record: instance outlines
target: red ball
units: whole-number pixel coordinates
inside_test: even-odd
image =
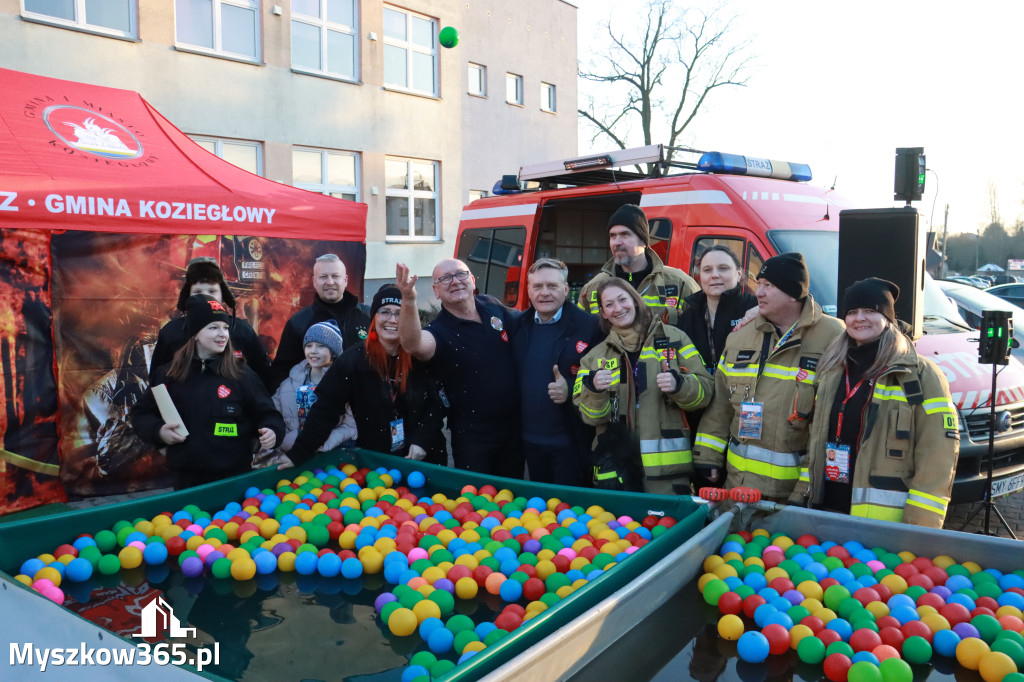
[[[578,556],[584,557],[589,561],[593,559],[600,551],[592,546],[585,546],[578,552]]]
[[[665,516],[659,520],[657,525],[663,526],[669,528],[674,526],[678,522],[673,517],[669,516]]]
[[[913,636],[919,636],[925,639],[930,643],[932,642],[933,634],[930,628],[924,623],[918,620],[913,620],[905,623],[901,629],[901,631],[906,638]]]
[[[911,564],[916,567],[919,571],[923,572],[929,568],[934,567],[933,561],[926,557],[920,556],[912,560]]]
[[[766,568],[773,568],[778,566],[781,562],[785,560],[785,557],[783,552],[776,550],[773,550],[763,553],[762,558]]]
[[[889,645],[882,644],[874,649],[871,652],[880,662],[889,658],[900,658],[901,656],[900,651]]]
[[[847,557],[842,560],[845,568],[849,568],[852,566],[861,562],[857,559],[853,557]]]
[[[899,630],[902,625],[898,619],[890,615],[886,615],[876,619],[876,624],[880,630],[889,627]]]
[[[880,601],[887,603],[892,596],[892,591],[885,584],[879,583],[870,587],[879,595]]]
[[[551,560],[558,572],[565,573],[569,571],[571,566],[571,562],[569,558],[564,555],[555,555]]]
[[[915,574],[919,573],[918,568],[911,563],[901,563],[893,569],[894,573],[906,579]]]
[[[766,599],[756,594],[752,594],[743,599],[743,613],[749,618],[753,618],[755,612],[758,607],[766,603]]]
[[[660,518],[652,515],[649,515],[642,520],[641,525],[646,528],[650,530],[658,524],[659,519]]]
[[[933,581],[934,585],[939,586],[944,585],[948,579],[948,575],[945,570],[940,567],[934,565],[921,571]]]
[[[910,576],[907,580],[908,586],[918,586],[923,588],[927,591],[932,589],[934,586],[934,582],[926,575],[922,573],[918,573]]]
[[[70,555],[73,557],[78,557],[78,550],[73,546],[69,544],[62,544],[54,551],[53,555],[55,558],[59,558],[65,555]]]
[[[770,582],[769,586],[781,594],[791,590],[795,590],[795,586],[789,578],[781,577],[777,577]]]
[[[971,613],[963,604],[952,602],[954,603],[948,603],[938,609],[939,613],[948,621],[951,627],[963,622],[969,622],[971,618]]]
[[[827,550],[826,555],[829,557],[836,557],[842,559],[849,558],[850,555],[848,550],[841,546],[837,545],[832,547]]]
[[[883,643],[880,634],[869,628],[859,628],[852,633],[848,642],[855,652],[864,651],[871,651],[877,646]]]
[[[343,561],[349,558],[359,558],[353,550],[343,549],[337,552],[339,558]]]
[[[743,609],[743,598],[735,592],[730,591],[721,595],[718,602],[718,608],[722,614],[728,614],[737,615],[741,613]]]
[[[878,634],[883,644],[891,647],[898,651],[902,650],[903,643],[906,637],[902,631],[896,627],[887,626],[880,629]]]
[[[813,615],[809,615],[800,620],[800,623],[810,628],[814,634],[818,634],[825,626],[824,622],[819,618]]]
[[[828,589],[829,587],[840,584],[838,580],[829,577],[821,580],[819,583],[823,591]]]
[[[179,556],[186,548],[186,541],[178,536],[174,536],[169,538],[164,542],[170,556]]]
[[[336,521],[333,521],[327,525],[327,529],[329,534],[330,539],[335,540],[338,538],[344,529],[344,525]]]
[[[986,608],[991,610],[994,612],[1000,608],[999,604],[994,598],[983,596],[978,598],[975,602],[976,607]]]
[[[980,615],[986,615],[995,616],[995,612],[991,609],[984,607],[978,606],[971,610],[970,613],[972,619]]]
[[[546,590],[545,583],[538,578],[534,577],[530,577],[523,585],[523,597],[529,601],[537,601],[544,595]]]
[[[537,577],[537,572],[534,566],[527,563],[523,563],[517,570],[523,573],[530,577]]]
[[[735,533],[743,538],[745,542],[749,543],[753,538],[753,534],[748,531],[742,530]]]
[[[946,604],[945,600],[937,594],[929,592],[920,596],[917,601],[917,606],[930,606],[934,608],[938,611]]]
[[[512,537],[511,533],[506,529],[502,528],[497,530],[496,530],[491,534],[491,538],[499,542],[504,542]],[[440,523],[435,525],[441,525]]]
[[[484,587],[487,576],[491,574],[493,570],[487,566],[482,565],[475,568],[472,572],[472,578],[477,582],[480,587]]]
[[[498,628],[511,632],[518,628],[523,622],[522,618],[513,613],[503,612],[493,621]]]
[[[769,653],[773,655],[780,655],[786,653],[790,647],[790,636],[788,630],[781,624],[774,623],[766,626],[761,631],[769,643]]]
[[[515,603],[510,603],[505,606],[502,610],[502,612],[512,613],[516,615],[522,619],[525,615],[525,607],[519,604]]]
[[[820,544],[818,540],[815,536],[808,534],[801,535],[796,541],[796,544],[806,548],[815,545]]]
[[[828,628],[824,628],[814,635],[823,642],[827,647],[828,645],[838,641],[842,641],[842,638],[840,634],[834,630]]]
[[[553,511],[556,515],[563,511],[567,509],[571,509],[571,505],[566,502],[562,502],[557,505]]]
[[[497,489],[492,485],[488,484],[483,486],[479,489],[479,495],[488,495],[492,497],[498,493]]]
[[[465,565],[457,564],[451,567],[447,572],[446,577],[453,583],[464,577],[472,577],[472,570]]]
[[[870,587],[863,587],[855,591],[852,596],[859,601],[865,606],[874,601],[881,601],[881,598],[878,592],[874,589]]]
[[[852,665],[851,659],[842,653],[833,653],[824,659],[823,666],[826,677],[833,682],[847,682],[849,669]]]

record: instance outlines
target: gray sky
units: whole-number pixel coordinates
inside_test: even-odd
[[[690,127],[688,143],[696,148],[808,163],[814,174],[813,184],[832,186],[862,207],[891,207],[895,147],[924,146],[928,168],[925,199],[914,204],[927,222],[934,212],[932,223],[941,230],[944,204],[950,204],[949,232],[973,232],[989,222],[989,183],[996,187],[1001,221],[1008,227],[1024,215],[1024,137],[1018,129],[1024,116],[1019,81],[1023,59],[1018,34],[1024,22],[1024,1],[982,0],[973,6],[941,0],[863,0],[857,3],[802,0],[725,0],[725,13],[735,15],[736,36],[753,41],[754,64],[747,87],[722,89]],[[643,0],[573,0],[579,8],[579,60],[586,65],[600,30],[596,24],[611,17],[617,29],[640,31]],[[580,134],[580,153],[613,148],[607,139],[591,144],[588,135]]]

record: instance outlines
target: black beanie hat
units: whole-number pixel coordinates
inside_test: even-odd
[[[235,300],[215,259],[208,257],[197,257],[190,261],[185,272],[185,279],[176,306],[179,311],[185,311],[192,286],[198,283],[205,282],[216,283],[220,286],[223,302],[230,309],[234,309]]]
[[[765,261],[757,276],[757,279],[765,279],[786,294],[798,300],[804,299],[809,294],[809,275],[805,261],[801,253],[795,252],[786,252],[770,258]]]
[[[232,317],[225,305],[210,296],[202,295],[195,295],[188,298],[185,305],[186,321],[186,329],[189,337],[193,337],[206,326],[215,321],[222,321],[231,325]]]
[[[373,298],[369,317],[373,318],[381,307],[385,305],[394,305],[401,306],[402,300],[402,294],[400,290],[392,284],[384,284],[376,293]]]
[[[645,214],[642,209],[635,205],[629,204],[625,204],[615,211],[608,220],[607,227],[609,231],[615,226],[621,225],[627,228],[636,234],[645,245],[650,245],[650,230],[648,221]]]
[[[852,310],[860,308],[874,310],[882,314],[892,323],[896,323],[894,304],[900,293],[899,287],[892,282],[874,277],[852,283],[844,292],[842,315],[844,317]]]

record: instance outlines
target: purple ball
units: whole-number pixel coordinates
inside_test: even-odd
[[[190,577],[195,577],[202,574],[204,566],[203,561],[197,556],[188,556],[182,563],[181,568],[184,575]]]
[[[455,593],[455,588],[454,583],[450,580],[446,578],[437,579],[433,585],[434,589],[441,589],[453,594]]]
[[[205,564],[210,567],[212,567],[215,561],[221,558],[225,558],[225,554],[217,550],[215,550],[208,553],[206,557]]]
[[[963,639],[971,637],[980,639],[980,633],[976,627],[967,622],[962,622],[953,626],[952,630]]]
[[[932,588],[930,592],[940,596],[943,600],[947,600],[952,593],[952,591],[948,588],[943,585],[939,585]]]
[[[392,593],[388,592],[384,592],[375,599],[374,605],[377,612],[380,613],[385,605],[391,602],[397,601],[397,597]]]
[[[280,557],[283,553],[288,552],[293,550],[292,546],[286,542],[280,542],[271,549],[275,556]]]
[[[536,554],[542,549],[542,545],[540,541],[532,538],[524,543],[523,548],[524,552]]]
[[[804,594],[799,591],[794,589],[786,591],[782,596],[792,604],[797,605],[801,604],[806,598]]]

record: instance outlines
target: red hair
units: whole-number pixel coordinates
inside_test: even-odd
[[[370,365],[382,379],[392,379],[399,395],[404,394],[406,390],[407,382],[412,362],[410,354],[400,347],[395,363],[389,363],[389,356],[379,339],[375,329],[371,326],[365,344],[367,359]],[[390,376],[388,370],[390,364],[392,365],[394,374]]]

